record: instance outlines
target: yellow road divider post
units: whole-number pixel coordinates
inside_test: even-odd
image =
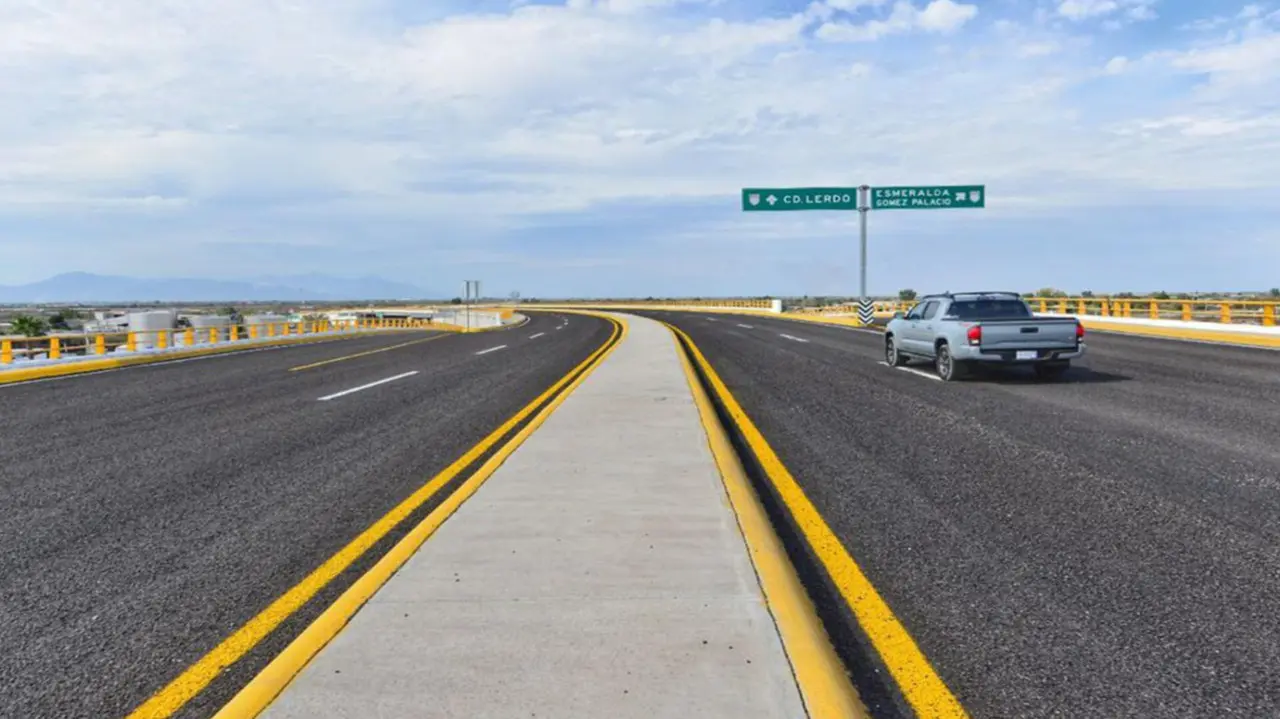
[[[49,345],[48,358],[55,360],[61,358],[61,340],[57,337],[52,337],[49,341]]]
[[[11,340],[6,339],[4,340],[0,340],[0,364],[11,364],[13,361],[13,348]]]
[[[106,347],[105,336],[99,333],[95,338],[95,355],[106,355]]]

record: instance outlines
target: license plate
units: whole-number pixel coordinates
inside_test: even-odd
[[[1027,350],[1023,351],[1016,351],[1016,360],[1032,360],[1038,358],[1038,352],[1034,350]]]

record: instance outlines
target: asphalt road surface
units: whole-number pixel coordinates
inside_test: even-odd
[[[697,314],[649,313],[688,332],[967,710],[974,717],[1280,717],[1280,352],[1089,333],[1089,356],[1058,383],[1042,383],[1020,373],[998,373],[951,385],[930,378],[931,366],[905,371],[882,365],[883,338],[878,333],[763,318],[738,319]],[[876,680],[854,670],[880,716],[904,714],[900,703],[878,696]],[[857,652],[832,629],[848,661]]]
[[[585,316],[535,314],[524,327],[470,335],[402,334],[261,351],[0,387],[0,717],[123,717],[419,487],[546,390],[609,339],[611,324]],[[444,495],[414,514],[192,702],[178,716],[210,716]],[[404,346],[292,372],[288,369],[396,345]]]

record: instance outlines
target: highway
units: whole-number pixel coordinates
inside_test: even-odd
[[[1059,383],[1041,383],[1022,375],[1001,373],[950,385],[931,378],[932,367],[893,369],[883,363],[880,333],[769,318],[644,311],[686,330],[964,708],[974,717],[1280,716],[1280,492],[1280,353],[1090,333],[1088,357]],[[801,550],[793,553],[863,696],[877,717],[909,715],[830,585]],[[797,550],[794,531],[783,536]]]
[[[478,334],[406,333],[243,353],[0,387],[0,547],[0,717],[123,717],[253,619],[347,544],[603,346],[614,331],[609,321],[575,315],[536,314],[525,326]],[[397,525],[270,632],[176,715],[208,717],[413,524],[450,492],[455,481]]]

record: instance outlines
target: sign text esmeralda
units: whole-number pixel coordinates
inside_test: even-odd
[[[871,209],[930,209],[961,208],[985,208],[985,185],[966,185],[964,186],[913,186],[873,187],[870,192],[871,197],[870,204]]]
[[[744,211],[839,210],[858,211],[858,188],[745,188],[742,192],[742,207]]]

